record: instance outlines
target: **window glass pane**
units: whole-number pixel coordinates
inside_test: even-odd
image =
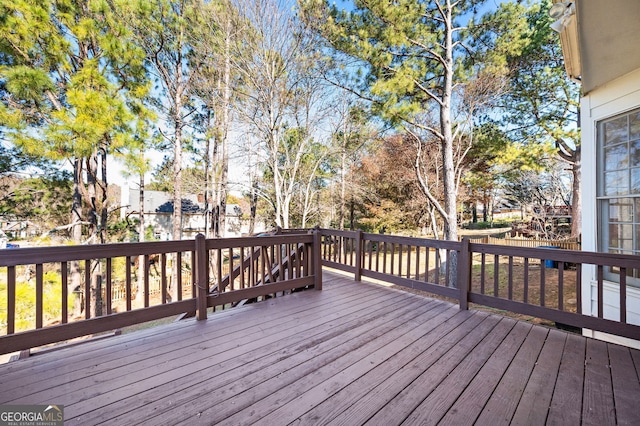
[[[629,167],[629,163],[628,152],[627,144],[619,144],[605,149],[604,154],[604,160],[605,170],[616,170],[625,168]],[[640,152],[637,153],[640,155]],[[635,155],[635,151],[633,154]]]
[[[635,140],[640,139],[640,111],[630,114],[629,118],[630,130],[630,140]]]
[[[610,201],[609,206],[609,222],[633,222],[633,199],[629,198],[625,198],[623,199],[615,199]]]
[[[618,251],[612,249],[618,248],[619,244],[618,236],[619,232],[619,226],[621,225],[613,224],[609,224],[608,227],[609,231],[608,236],[608,242],[609,252],[615,253]]]
[[[605,195],[623,195],[628,193],[628,180],[627,176],[628,172],[626,171],[610,172],[605,173],[605,177],[604,181],[605,185],[604,189]]]
[[[634,168],[632,169],[631,170],[631,188],[630,193],[636,194],[640,193],[640,168]]]
[[[630,157],[630,167],[633,167],[640,166],[640,140],[636,140],[638,141],[631,142],[630,145],[630,149],[631,153]]]
[[[627,115],[614,119],[604,123],[604,144],[609,145],[621,142],[624,142],[628,140],[627,125]]]
[[[609,227],[609,247],[612,248],[624,249],[629,250],[633,249],[633,242],[632,225],[610,224]]]

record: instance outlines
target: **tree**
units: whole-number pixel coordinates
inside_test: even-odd
[[[415,155],[412,144],[406,142],[411,136],[399,134],[383,138],[374,146],[370,146],[367,153],[363,154],[358,164],[354,166],[354,176],[362,190],[358,223],[366,229],[376,232],[384,232],[413,231],[427,227],[429,223],[429,211],[424,208],[427,201],[415,179]],[[432,153],[422,153],[423,156],[433,158]]]
[[[423,186],[426,195],[444,219],[446,239],[457,240],[457,221],[456,180],[454,158],[454,141],[459,131],[453,120],[455,88],[466,80],[466,64],[462,59],[467,56],[467,48],[464,44],[467,29],[456,22],[473,11],[474,2],[464,1],[435,0],[428,2],[416,0],[391,3],[383,1],[364,2],[356,1],[354,11],[341,11],[320,0],[307,0],[302,3],[306,19],[323,34],[326,39],[335,49],[362,60],[366,67],[366,75],[359,90],[366,89],[366,97],[373,101],[376,109],[383,117],[430,133],[435,136],[441,145],[442,176],[444,197],[442,204],[431,194],[428,187]],[[434,123],[430,117],[437,117]]]
[[[475,141],[470,150],[464,165],[466,170],[463,179],[463,183],[467,188],[467,198],[472,205],[473,223],[477,222],[476,203],[480,201],[483,205],[483,221],[487,222],[493,196],[501,183],[505,170],[496,170],[498,165],[514,165],[507,160],[502,162],[502,155],[508,147],[509,141],[505,134],[494,123],[485,123],[475,133]]]
[[[338,226],[341,230],[345,229],[345,222],[347,214],[347,202],[349,202],[350,212],[349,229],[354,230],[355,219],[354,214],[355,202],[358,190],[352,171],[357,165],[367,143],[374,139],[375,135],[372,126],[368,126],[366,122],[370,118],[363,104],[345,92],[342,96],[342,100],[337,107],[337,121],[334,125],[333,144],[339,158],[337,174],[339,179],[338,214]]]
[[[219,0],[199,5],[199,16],[203,20],[196,28],[200,31],[194,34],[193,46],[197,53],[192,60],[198,61],[199,73],[195,76],[197,81],[194,93],[202,104],[196,120],[205,140],[204,159],[204,177],[205,209],[208,219],[210,199],[212,203],[211,224],[204,227],[216,237],[223,237],[226,227],[226,201],[228,192],[229,146],[229,135],[233,97],[238,81],[238,71],[232,64],[243,54],[244,40],[251,28],[238,12],[234,4],[227,0]]]
[[[103,1],[25,1],[1,1],[0,6],[0,80],[2,84],[2,102],[0,108],[0,125],[4,126],[6,137],[26,152],[58,161],[67,160],[73,165],[73,193],[71,211],[72,236],[76,243],[82,242],[82,224],[89,224],[89,240],[105,239],[107,210],[107,154],[114,149],[127,143],[134,114],[142,109],[140,100],[147,92],[146,78],[139,49],[131,43],[129,35]],[[79,267],[75,263],[72,267],[71,291],[79,285]],[[91,297],[98,301],[100,293],[94,280]],[[83,204],[89,207],[88,217],[83,221]],[[95,315],[100,313],[100,303],[91,303],[96,309]],[[101,165],[100,177],[98,173],[99,161]]]
[[[37,224],[39,229],[48,230],[63,226],[68,223],[68,218],[72,181],[69,175],[64,173],[54,174],[50,176],[32,177],[27,178],[12,176],[0,178],[0,185],[3,189],[0,199],[0,216],[8,215]]]
[[[546,0],[527,7],[520,5],[503,5],[496,13],[510,16],[512,20],[520,21],[518,25],[525,27],[519,34],[524,46],[520,53],[508,56],[508,62],[511,72],[509,76],[510,89],[504,97],[503,109],[504,113],[503,121],[507,129],[524,144],[550,143],[555,145],[557,156],[569,165],[572,175],[572,194],[571,201],[572,221],[571,236],[577,238],[581,233],[581,206],[580,197],[581,177],[580,172],[581,158],[580,135],[578,126],[579,106],[579,86],[568,78],[565,72],[559,37],[550,27],[552,20],[547,13],[552,1]]]
[[[7,138],[29,154],[57,160],[70,160],[75,169],[74,195],[72,223],[82,222],[81,206],[83,194],[86,204],[95,203],[82,185],[83,170],[87,172],[87,178],[93,189],[98,178],[96,160],[100,151],[104,162],[108,151],[127,142],[132,111],[140,107],[138,98],[146,91],[144,72],[135,47],[126,42],[125,31],[99,1],[83,2],[70,1],[63,3],[45,1],[41,2],[4,2],[0,5],[4,19],[0,25],[2,60],[1,77],[3,82],[1,115]],[[77,243],[81,241],[80,227],[74,226],[74,237]],[[91,236],[95,236],[102,225],[93,221]],[[99,217],[94,204],[92,217]]]
[[[304,158],[318,141],[314,136],[315,131],[326,115],[329,98],[325,90],[327,85],[319,79],[315,70],[319,63],[312,45],[304,36],[304,28],[292,13],[289,1],[246,0],[239,9],[253,30],[253,36],[246,41],[246,52],[240,55],[234,55],[233,65],[239,74],[240,81],[238,113],[241,120],[247,123],[262,145],[263,161],[267,164],[272,195],[269,199],[275,211],[274,219],[277,226],[289,227],[292,203],[300,184],[300,173]]]
[[[169,125],[171,134],[163,134],[172,147],[173,175],[173,202],[175,206],[172,218],[172,237],[176,240],[181,239],[182,229],[182,211],[181,207],[184,133],[187,122],[194,110],[190,102],[193,93],[194,75],[197,74],[196,62],[190,60],[193,53],[192,36],[197,29],[198,20],[196,16],[196,1],[182,0],[118,1],[121,17],[135,35],[135,41],[146,54],[146,63],[152,73],[156,83],[157,95],[154,104]]]

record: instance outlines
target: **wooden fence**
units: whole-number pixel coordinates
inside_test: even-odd
[[[566,250],[580,250],[581,246],[579,242],[570,240],[551,240],[531,239],[509,238],[500,238],[488,236],[477,238],[470,238],[469,241],[473,243],[491,244],[498,245],[504,245],[512,247],[517,247],[538,248],[545,247],[558,248]]]

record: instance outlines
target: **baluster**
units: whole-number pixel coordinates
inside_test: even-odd
[[[161,290],[160,288],[161,296],[161,303],[166,305],[167,301],[167,294],[168,290],[167,281],[167,267],[166,269],[167,257],[165,252],[160,255],[161,271]],[[181,268],[177,271],[179,271],[178,275],[181,275]]]
[[[64,261],[61,264],[62,298],[62,315],[61,322],[64,324],[68,322],[68,262]],[[108,305],[110,308],[110,303]]]
[[[558,264],[558,308],[560,311],[564,311],[564,261],[560,261]]]
[[[15,332],[16,299],[16,270],[15,266],[9,266],[7,269],[7,334],[14,334]]]
[[[106,314],[109,315],[112,313],[112,258],[108,257],[106,260],[106,283],[105,294]],[[63,279],[62,291],[63,303],[63,323],[65,323],[66,309],[66,286]],[[66,262],[64,262],[62,275],[64,276],[65,274],[64,270],[66,269]]]

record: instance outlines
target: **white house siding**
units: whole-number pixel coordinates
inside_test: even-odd
[[[596,180],[597,170],[597,141],[596,126],[599,121],[627,112],[640,107],[640,68],[592,91],[581,99],[582,159],[583,211],[582,248],[587,251],[598,251],[597,204],[596,196],[597,192]],[[597,315],[596,267],[585,265],[583,269],[582,292],[589,297],[583,297],[583,313]],[[619,284],[607,282],[604,288],[604,318],[619,320]],[[627,287],[627,322],[640,325],[640,289]],[[640,349],[640,342],[590,330],[584,330],[584,335],[604,340],[623,344]]]

